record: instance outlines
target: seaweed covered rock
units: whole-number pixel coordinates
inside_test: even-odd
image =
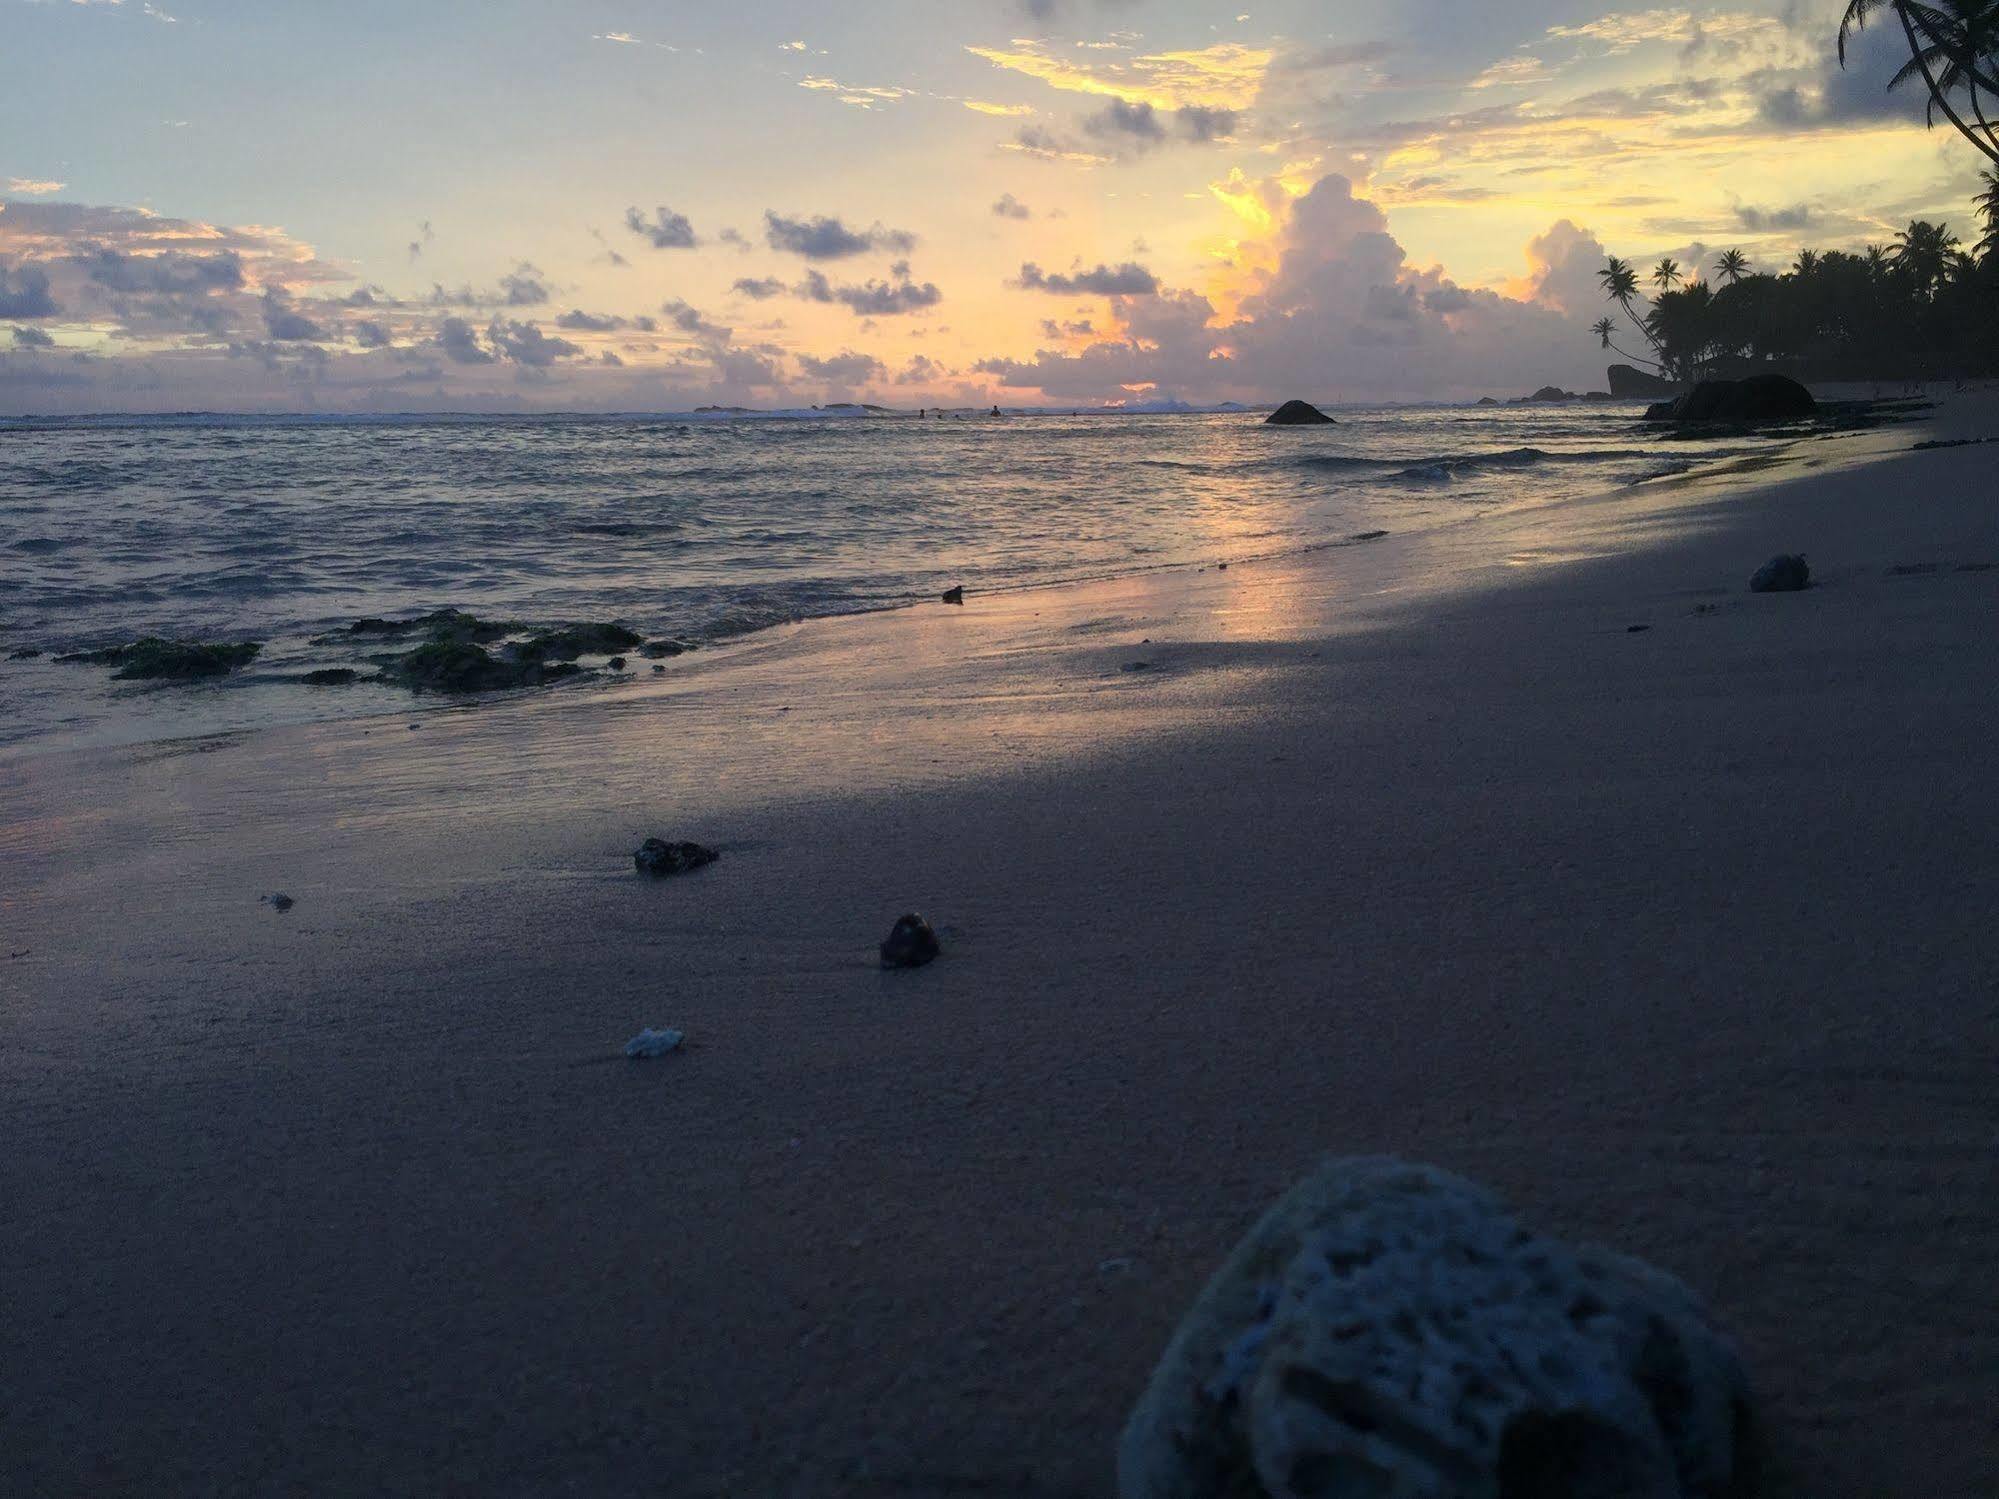
[[[1437,1170],[1387,1159],[1330,1160],[1278,1203],[1238,1247],[1185,1319],[1122,1436],[1118,1466],[1120,1499],[1295,1499],[1394,1495],[1401,1499],[1553,1499],[1720,1499],[1735,1479],[1748,1390],[1740,1362],[1683,1285],[1643,1263],[1601,1250],[1569,1247],[1529,1230],[1482,1189]]]
[[[569,663],[546,663],[497,658],[479,645],[461,640],[434,640],[384,664],[383,678],[417,690],[464,693],[518,689],[542,684],[578,674],[581,668]]]
[[[116,666],[113,679],[132,680],[192,680],[226,675],[252,662],[262,650],[261,642],[222,644],[177,641],[156,637],[145,637],[126,645],[56,657],[57,662]]]
[[[899,918],[888,936],[880,945],[880,958],[883,969],[915,968],[928,964],[940,955],[941,947],[937,934],[924,917],[916,913],[909,913]]]
[[[1293,426],[1298,425],[1333,425],[1334,420],[1310,404],[1301,400],[1292,400],[1284,403],[1266,419],[1265,425]]]
[[[640,654],[648,659],[658,660],[671,658],[695,649],[691,644],[677,639],[659,639],[645,642],[640,649]]]
[[[689,872],[716,862],[721,857],[717,851],[692,842],[671,842],[651,837],[633,856],[638,873],[656,878],[665,878]]]
[[[523,662],[572,662],[584,655],[609,655],[641,646],[643,637],[618,625],[605,623],[592,623],[566,626],[537,633],[526,640],[508,648],[508,654]]]
[[[350,624],[345,634],[351,637],[398,639],[421,633],[433,640],[458,641],[486,644],[500,640],[513,633],[516,627],[508,623],[482,620],[466,612],[455,609],[442,609],[406,620],[396,621],[371,617],[358,620]]]
[[[1772,558],[1756,571],[1750,582],[1751,592],[1761,593],[1805,590],[1810,584],[1810,569],[1804,555],[1783,554]]]

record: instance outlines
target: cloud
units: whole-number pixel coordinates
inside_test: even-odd
[[[522,262],[515,269],[501,279],[501,291],[506,305],[514,307],[537,306],[550,301],[550,294],[542,278],[544,274],[530,263]]]
[[[287,298],[277,288],[267,288],[262,299],[262,311],[269,338],[279,342],[307,342],[321,339],[325,335],[321,326],[295,310]]]
[[[1082,129],[1094,138],[1113,140],[1142,151],[1175,139],[1192,143],[1210,143],[1229,137],[1236,128],[1238,113],[1233,110],[1188,105],[1170,112],[1161,112],[1150,103],[1113,99],[1104,109],[1084,120]]]
[[[1527,275],[1505,286],[1507,294],[1520,301],[1536,303],[1574,316],[1596,308],[1604,301],[1597,275],[1605,263],[1607,252],[1600,240],[1565,217],[1528,242],[1526,249]]]
[[[1800,230],[1812,226],[1815,216],[1814,211],[1810,204],[1801,203],[1785,207],[1765,208],[1745,204],[1736,206],[1736,214],[1743,228],[1756,233]]]
[[[882,362],[874,356],[849,350],[827,358],[799,355],[798,362],[802,371],[810,378],[841,386],[856,386],[885,378],[887,372]]]
[[[1033,218],[1031,210],[1017,199],[1012,193],[1008,192],[992,205],[992,212],[995,216],[1008,219],[1022,221]]]
[[[681,249],[694,248],[698,242],[690,221],[687,217],[664,206],[657,206],[649,223],[637,207],[628,208],[624,221],[628,229],[646,240],[656,249]]]
[[[390,346],[393,339],[388,328],[383,323],[370,320],[356,321],[352,329],[356,341],[363,349],[377,349]]]
[[[47,196],[63,191],[67,184],[56,180],[11,177],[6,180],[6,192],[25,196]]]
[[[558,328],[569,331],[602,332],[615,331],[625,326],[625,319],[612,315],[598,315],[579,310],[571,310],[558,317],[555,324]]]
[[[496,319],[487,328],[487,339],[495,351],[522,366],[537,369],[545,368],[564,358],[580,355],[584,352],[580,346],[563,338],[548,336],[539,326],[527,322]]]
[[[241,289],[245,283],[243,258],[233,250],[205,256],[171,250],[144,254],[128,254],[111,248],[101,247],[73,258],[73,262],[85,270],[91,281],[110,290],[124,293],[195,294]]]
[[[929,308],[942,300],[942,292],[932,283],[915,284],[911,279],[906,265],[900,263],[893,269],[896,279],[892,282],[873,280],[861,285],[835,285],[822,273],[816,270],[808,271],[803,281],[793,288],[793,294],[803,299],[826,304],[843,304],[859,316],[898,316]]]
[[[1086,151],[1039,125],[1020,128],[1012,140],[1000,143],[1000,149],[1051,161],[1064,161],[1086,166],[1106,163],[1112,159],[1099,153]]]
[[[49,293],[50,282],[47,273],[35,266],[24,266],[12,271],[0,264],[0,319],[42,319],[56,316],[61,310]]]
[[[55,347],[55,340],[41,329],[25,326],[17,326],[12,329],[13,342],[16,348],[39,349],[46,349]]]
[[[877,224],[866,230],[849,229],[839,218],[823,216],[806,219],[790,218],[768,210],[765,215],[766,239],[771,248],[815,260],[837,260],[879,250],[906,253],[915,247],[917,237],[905,231],[891,230]]]
[[[1017,40],[1007,49],[972,46],[966,50],[1000,68],[1034,78],[1057,90],[1099,95],[1169,111],[1191,106],[1222,110],[1244,110],[1255,102],[1275,53],[1225,42],[1199,50],[1146,54],[1103,69],[1054,54],[1040,42]]]
[[[435,341],[448,359],[457,364],[466,365],[483,365],[495,362],[495,356],[479,346],[477,332],[467,320],[457,317],[448,317],[439,325]]]
[[[661,310],[675,327],[702,340],[718,344],[727,344],[734,334],[732,329],[715,324],[684,300],[676,299],[663,304]]]
[[[1158,293],[1160,284],[1154,273],[1136,262],[1127,262],[1115,267],[1099,264],[1096,268],[1068,274],[1044,272],[1037,264],[1030,262],[1022,265],[1017,285],[1023,289],[1036,290],[1065,295],[1144,296]]]
[[[782,295],[785,289],[783,282],[776,277],[764,278],[742,278],[735,281],[732,287],[734,293],[759,301],[768,300]]]

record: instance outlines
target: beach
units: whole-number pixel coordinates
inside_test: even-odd
[[[1188,1302],[1267,1202],[1324,1154],[1400,1154],[1484,1181],[1544,1229],[1635,1253],[1684,1277],[1741,1343],[1756,1387],[1766,1494],[1978,1495],[1999,1466],[1995,1063],[1999,1061],[1999,697],[1991,688],[1999,535],[1991,446],[1910,447],[1999,435],[1999,403],[1967,396],[1916,426],[1815,438],[1775,457],[1317,551],[784,626],[621,698],[570,696],[0,760],[5,999],[0,1002],[0,1318],[10,1330],[0,1485],[13,1491],[1105,1496],[1119,1427]],[[920,972],[881,972],[874,946],[906,909],[938,924],[945,957]],[[667,883],[635,879],[630,854],[651,835],[713,844],[719,864]],[[1749,574],[1780,551],[1810,556],[1811,590],[1751,596]],[[625,1040],[656,1025],[687,1032],[681,1053],[634,1064]]]

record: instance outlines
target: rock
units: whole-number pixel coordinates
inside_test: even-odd
[[[1642,371],[1628,364],[1614,364],[1607,369],[1607,379],[1610,394],[1617,399],[1635,399],[1677,396],[1680,388],[1673,382],[1655,374]]]
[[[145,637],[127,645],[57,657],[58,662],[117,666],[112,678],[124,680],[190,680],[225,675],[253,661],[262,649],[261,643],[219,644],[174,641],[156,637]]]
[[[1705,380],[1675,402],[1657,404],[1647,409],[1646,421],[1757,423],[1784,422],[1815,416],[1819,405],[1804,386],[1784,375],[1764,374],[1741,380]]]
[[[654,660],[671,658],[694,649],[693,645],[674,639],[662,639],[646,642],[640,649],[640,654],[648,659]]]
[[[339,686],[352,684],[359,679],[359,672],[350,668],[324,668],[308,672],[294,679],[302,684],[310,686]]]
[[[612,656],[607,663],[608,668],[613,671],[624,671],[628,665],[627,658],[623,656]]]
[[[965,589],[961,586],[956,586],[946,591],[942,596],[942,602],[951,605],[963,605],[965,601]]]
[[[1804,555],[1783,554],[1772,558],[1756,571],[1750,582],[1750,591],[1757,593],[1800,591],[1810,587],[1810,570]]]
[[[421,691],[429,690],[455,693],[508,690],[540,685],[581,673],[575,663],[549,663],[496,658],[479,645],[464,640],[434,640],[385,664],[384,679]]]
[[[691,842],[669,842],[651,837],[634,855],[635,866],[639,873],[658,878],[680,875],[716,862],[720,856],[719,852]]]
[[[1137,673],[1149,671],[1152,664],[1146,661],[1135,661],[1124,664],[1120,669],[1124,673]]]
[[[1524,399],[1528,402],[1561,402],[1574,401],[1579,399],[1576,393],[1564,390],[1560,387],[1551,385],[1540,388],[1530,396]]]
[[[1266,419],[1265,425],[1289,426],[1294,425],[1333,425],[1335,421],[1307,402],[1294,400],[1284,403]]]
[[[23,648],[12,651],[7,658],[11,661],[24,661],[37,659],[41,657],[43,653],[40,649],[30,648]]]
[[[642,636],[615,624],[599,623],[566,626],[559,629],[539,632],[528,639],[507,648],[507,654],[515,660],[526,662],[572,662],[582,655],[612,654],[642,645]]]
[[[646,1029],[626,1044],[624,1051],[625,1057],[633,1059],[657,1059],[679,1049],[685,1039],[684,1032],[672,1029]]]
[[[421,633],[437,640],[459,640],[482,644],[497,641],[514,632],[515,626],[506,623],[481,620],[466,612],[454,609],[444,609],[403,621],[394,621],[373,617],[362,618],[349,625],[345,634],[390,639]]]
[[[662,665],[655,664],[651,669],[654,674],[665,674],[666,668]]]
[[[941,947],[935,931],[920,914],[910,913],[898,919],[888,937],[880,945],[881,966],[885,969],[915,968],[926,965],[941,955]]]
[[[1396,1499],[1719,1499],[1735,1479],[1748,1397],[1742,1366],[1684,1286],[1646,1264],[1595,1248],[1572,1248],[1528,1230],[1482,1189],[1434,1169],[1386,1159],[1330,1160],[1277,1204],[1237,1248],[1182,1323],[1123,1434],[1118,1459],[1120,1499],[1293,1499],[1396,1495]]]
[[[1481,407],[1496,407],[1501,404],[1499,400],[1488,395],[1481,397],[1474,405]]]
[[[275,911],[282,913],[289,911],[295,904],[295,900],[286,893],[280,892],[267,897],[268,902]]]

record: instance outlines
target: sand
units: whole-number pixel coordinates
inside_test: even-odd
[[[12,1492],[1104,1496],[1117,1428],[1197,1287],[1268,1201],[1322,1153],[1401,1153],[1486,1181],[1540,1226],[1653,1258],[1701,1290],[1743,1345],[1761,1394],[1768,1494],[1980,1495],[1999,1466],[1999,1105],[1999,692],[1999,497],[1991,446],[1908,453],[1915,437],[1999,433],[1992,402],[1962,401],[1931,425],[1806,443],[1786,465],[1663,484],[1298,557],[818,623],[679,662],[661,683],[432,715],[0,762],[0,1111],[0,1488]],[[938,923],[947,955],[925,971],[882,974],[873,947],[907,908]],[[672,883],[636,880],[629,855],[648,834],[714,843],[720,864]],[[1794,596],[1749,596],[1750,571],[1785,550],[1808,552],[1821,586]],[[680,1053],[636,1064],[621,1049],[644,1026],[684,1029]]]

